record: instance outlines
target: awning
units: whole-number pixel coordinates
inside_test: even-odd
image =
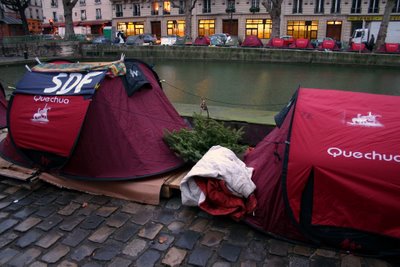
[[[101,25],[105,24],[106,25],[111,25],[111,21],[109,20],[96,20],[94,21],[82,21],[78,24],[81,26],[86,26]]]
[[[22,21],[20,19],[13,17],[5,15],[4,18],[0,19],[0,21],[5,23],[6,24],[22,24]]]
[[[53,27],[65,27],[65,22],[54,22]],[[51,27],[50,23],[43,23],[42,26],[42,28],[51,28],[52,26]],[[75,26],[79,26],[79,22],[73,22],[74,27]]]

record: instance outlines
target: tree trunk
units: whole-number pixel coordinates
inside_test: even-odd
[[[396,0],[387,0],[383,16],[381,24],[379,30],[376,43],[373,50],[374,52],[378,51],[381,46],[384,45],[387,34],[388,27],[392,10],[395,5]]]
[[[185,34],[188,39],[189,43],[190,42],[192,41],[192,10],[194,9],[197,2],[197,0],[186,0],[185,3]]]
[[[74,29],[72,15],[72,10],[77,2],[77,0],[63,0],[64,15],[65,23],[65,34],[64,39],[67,40],[72,39],[70,38],[74,36]]]
[[[280,9],[278,10],[272,10],[272,12],[270,14],[272,22],[272,27],[271,38],[279,38],[281,34],[280,33],[280,25],[281,23],[280,12],[281,14]]]
[[[266,8],[266,10],[270,15],[272,22],[272,27],[271,38],[276,38],[280,37],[280,33],[281,13],[281,8],[283,0],[264,0],[260,3]]]
[[[27,20],[25,13],[25,9],[21,9],[23,8],[19,9],[19,13],[22,23],[22,24],[24,35],[28,35],[30,34]]]

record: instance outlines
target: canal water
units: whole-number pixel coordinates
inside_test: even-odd
[[[153,66],[163,83],[163,87],[169,99],[174,103],[197,104],[201,103],[201,98],[205,98],[208,106],[212,105],[274,111],[279,111],[287,102],[298,87],[345,90],[351,91],[393,95],[400,95],[400,81],[399,68],[362,66],[342,66],[311,64],[268,63],[233,62],[216,61],[159,60],[146,62]],[[16,66],[0,67],[0,82],[5,86],[14,86],[26,70],[24,66]],[[11,90],[7,90],[7,94],[11,94]]]

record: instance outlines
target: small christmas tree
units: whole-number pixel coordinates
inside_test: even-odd
[[[222,123],[212,119],[204,117],[195,113],[193,116],[193,122],[194,126],[193,129],[183,129],[171,132],[167,131],[164,134],[164,139],[171,149],[177,153],[184,160],[191,163],[195,163],[200,160],[205,153],[214,145],[220,145],[231,150],[238,155],[244,152],[247,146],[239,144],[240,141],[244,132],[242,128],[236,130],[226,126]]]

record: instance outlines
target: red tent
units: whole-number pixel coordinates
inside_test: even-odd
[[[9,136],[1,143],[0,152],[5,158],[24,164],[28,164],[61,175],[78,179],[95,180],[113,180],[136,179],[166,172],[180,167],[183,163],[168,147],[163,141],[163,131],[183,128],[186,124],[173,107],[162,90],[157,74],[145,63],[134,60],[125,60],[125,62],[112,65],[105,70],[92,68],[88,71],[86,63],[78,64],[40,64],[37,71],[27,72],[18,84],[10,102],[8,115]],[[117,76],[119,71],[123,70],[126,66],[126,75]]]
[[[400,53],[400,44],[398,43],[384,43],[378,50],[377,52],[386,53],[395,54]]]
[[[351,43],[351,44],[348,49],[348,52],[369,52],[369,51],[364,43]]]
[[[263,44],[261,40],[255,35],[250,35],[246,36],[241,46],[244,47],[263,47]]]
[[[331,39],[324,39],[320,45],[318,49],[321,50],[325,50],[336,51],[340,50],[335,40]]]
[[[0,129],[6,128],[7,126],[7,121],[6,119],[8,102],[7,101],[5,92],[4,88],[0,82]]]
[[[210,39],[206,36],[200,36],[196,38],[193,44],[194,45],[202,46],[206,46],[210,45]]]
[[[289,48],[302,49],[313,49],[313,47],[309,39],[301,38],[297,38],[289,47]]]
[[[246,217],[247,222],[264,231],[286,238],[313,241],[318,244],[334,246],[342,249],[365,253],[384,255],[400,255],[400,153],[399,149],[400,137],[400,122],[397,117],[400,112],[400,97],[330,90],[324,90],[300,88],[286,107],[275,117],[277,127],[245,157],[246,166],[254,167],[253,181],[257,188],[255,192],[258,204],[255,215]]]
[[[281,48],[288,47],[285,44],[284,40],[280,38],[271,38],[266,46],[266,47],[271,48]]]

